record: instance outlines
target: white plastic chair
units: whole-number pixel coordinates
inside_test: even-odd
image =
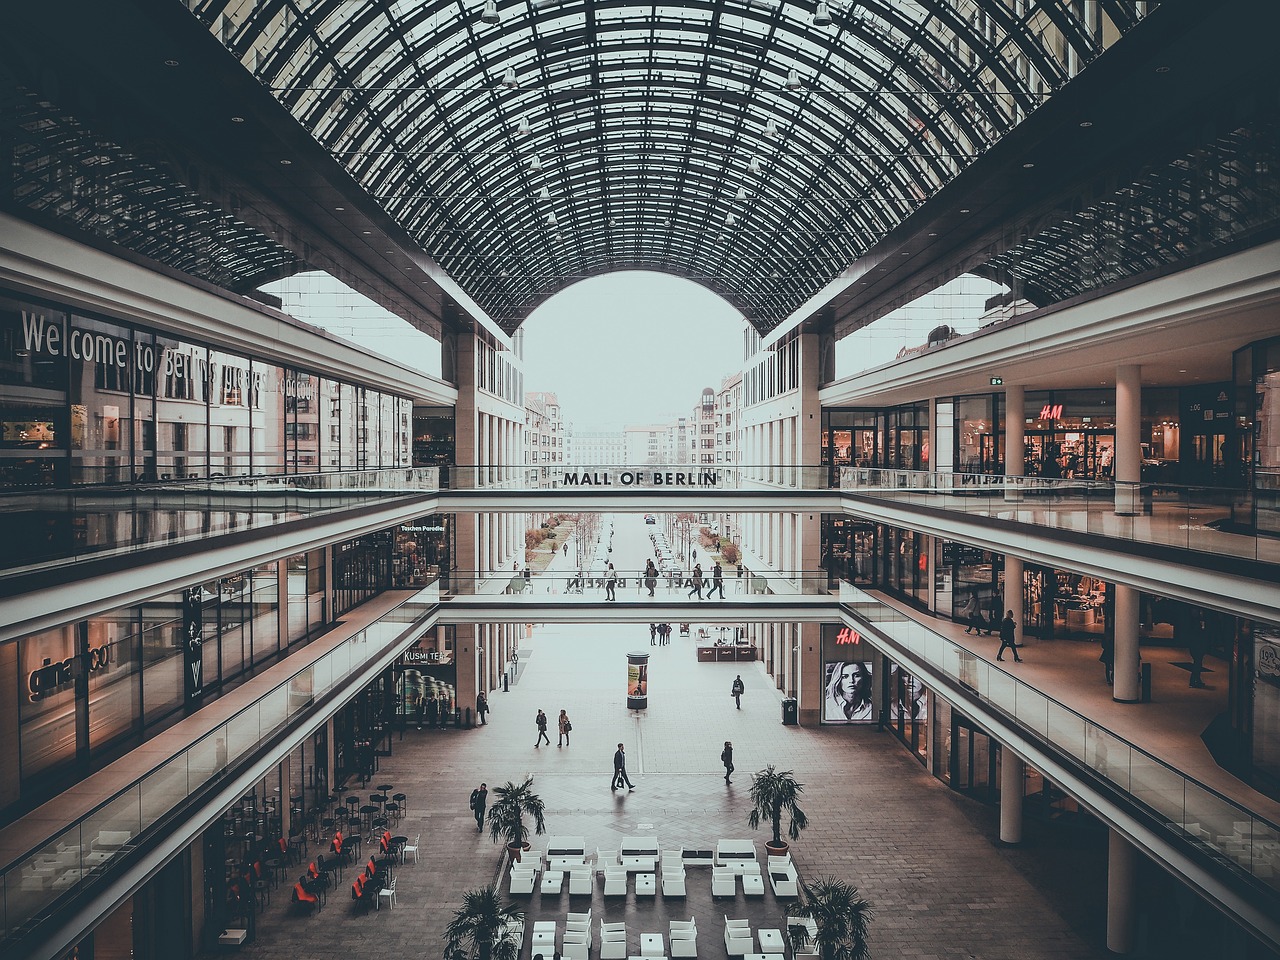
[[[523,868],[518,864],[511,869],[509,885],[509,893],[513,895],[520,894],[532,894],[536,875],[535,871],[531,868]]]
[[[662,885],[662,892],[664,897],[682,897],[686,895],[686,889],[685,880],[686,876],[683,866],[678,862],[668,864],[664,863],[661,881]]]
[[[415,838],[412,844],[407,844],[401,848],[401,859],[404,863],[408,856],[412,855],[414,863],[418,863],[418,854],[420,843],[420,833]]]
[[[724,936],[727,955],[733,956],[742,956],[752,951],[753,939],[748,920],[744,919],[729,919],[726,915]]]
[[[601,920],[600,931],[600,960],[624,960],[628,957],[627,946],[626,928],[624,922],[606,923]]]
[[[377,902],[377,909],[380,909],[381,900],[385,898],[388,900],[390,909],[394,909],[396,901],[396,887],[397,879],[393,877],[388,885],[379,890]]]
[[[670,921],[670,949],[672,958],[697,958],[697,934],[695,918],[691,917],[689,921]]]
[[[571,931],[567,930],[563,936],[560,956],[566,960],[589,960],[590,940],[590,931]]]
[[[620,867],[610,867],[605,869],[605,877],[603,895],[608,896],[625,896],[627,892],[627,871]]]
[[[594,890],[593,873],[589,867],[584,866],[571,869],[569,873],[569,892],[571,896],[578,895],[591,896]]]
[[[718,896],[727,896],[731,897],[736,895],[736,874],[733,867],[713,867],[711,892],[713,897]]]

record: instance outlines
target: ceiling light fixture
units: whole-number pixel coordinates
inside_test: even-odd
[[[780,132],[774,120],[770,119],[766,123],[764,131],[765,136],[771,139],[779,138]]]
[[[760,175],[762,168],[759,159],[753,156],[749,161],[748,170],[749,173],[755,175]]]
[[[508,89],[512,89],[517,88],[519,84],[513,67],[508,67],[504,73],[502,81],[502,86]]]
[[[812,19],[812,25],[821,27],[830,25],[832,21],[829,6],[826,2],[819,2]]]
[[[245,118],[241,116],[233,116],[230,118],[233,123],[245,123]]]
[[[530,171],[539,171],[543,169],[542,163],[538,155],[534,155],[530,161]]]
[[[727,226],[732,226],[736,224],[737,220],[737,216],[732,213],[726,214],[725,222]]]
[[[486,0],[480,19],[483,23],[495,25],[499,23],[500,19],[495,0]]]
[[[546,217],[546,221],[549,225],[554,226],[558,223],[554,212],[549,212]]]
[[[538,199],[541,201],[549,201],[551,198],[550,192],[548,187],[544,186],[540,190],[538,194]]]
[[[521,118],[517,127],[516,136],[523,137],[530,135],[531,131],[531,126],[527,118]]]
[[[739,187],[737,191],[736,198],[737,200],[742,201],[747,199],[748,195],[745,187]]]
[[[175,59],[166,59],[164,62],[165,65],[169,67],[176,67],[179,65],[179,61]]]
[[[796,69],[792,68],[788,71],[786,83],[786,88],[793,91],[801,89],[802,84],[798,73]]]

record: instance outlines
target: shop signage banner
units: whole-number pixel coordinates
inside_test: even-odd
[[[189,705],[195,705],[203,696],[203,612],[203,594],[200,585],[183,591],[184,678],[185,702]]]

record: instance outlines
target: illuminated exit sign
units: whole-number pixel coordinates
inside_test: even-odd
[[[999,386],[1003,385],[1003,377],[990,377],[990,386]]]

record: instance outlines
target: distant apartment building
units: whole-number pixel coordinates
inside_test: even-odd
[[[568,462],[581,466],[605,466],[624,465],[628,463],[628,441],[623,429],[614,430],[579,430],[572,433]]]
[[[566,449],[569,432],[567,423],[563,420],[561,408],[556,394],[551,392],[527,392],[525,396],[525,460],[529,468],[529,479],[539,487],[549,485],[554,476],[567,461]]]

